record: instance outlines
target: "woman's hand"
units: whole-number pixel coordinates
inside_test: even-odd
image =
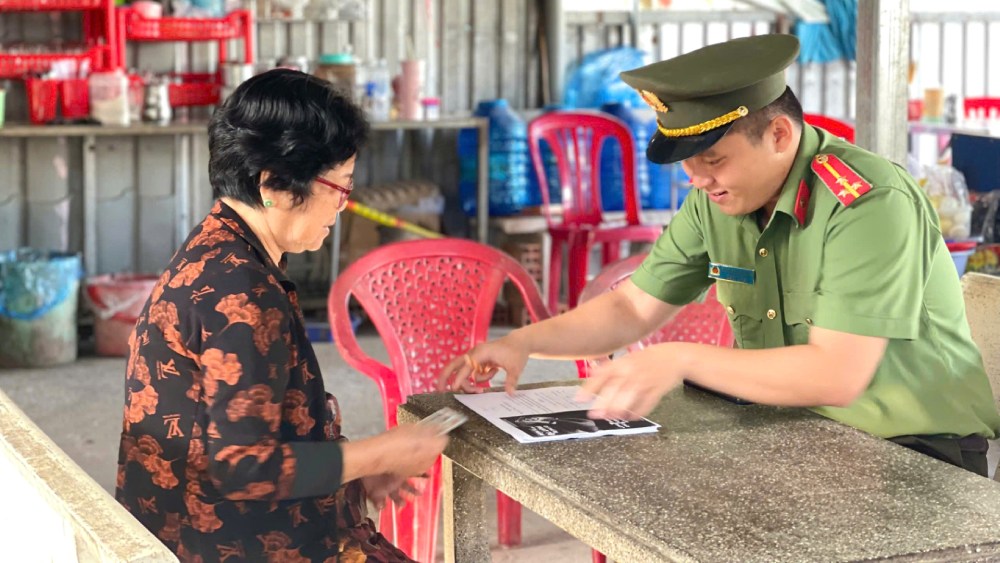
[[[503,338],[477,345],[462,356],[453,359],[439,374],[437,385],[438,391],[450,391],[470,393],[480,392],[481,388],[478,384],[488,381],[501,369],[506,373],[505,389],[511,394],[516,389],[518,380],[528,360],[529,350],[517,337],[513,332]]]
[[[408,478],[389,473],[380,474],[363,477],[362,481],[368,499],[372,502],[376,509],[381,510],[386,504],[386,498],[392,499],[397,508],[404,506],[409,499],[419,495],[422,491],[422,487],[418,487],[418,482],[422,484],[424,477]]]
[[[386,474],[390,474],[402,479],[421,476],[429,470],[443,451],[448,442],[448,437],[440,433],[440,428],[430,424],[402,424],[371,438],[342,444],[343,458],[342,482],[347,482],[355,479]]]

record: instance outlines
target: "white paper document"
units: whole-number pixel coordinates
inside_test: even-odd
[[[522,443],[542,442],[611,435],[621,435],[656,432],[660,425],[644,418],[636,421],[591,419],[586,416],[593,402],[578,402],[574,399],[579,389],[578,385],[518,390],[513,397],[504,392],[490,392],[479,394],[455,395],[456,399],[487,420]]]

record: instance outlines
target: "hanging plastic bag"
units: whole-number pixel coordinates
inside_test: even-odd
[[[960,240],[969,239],[971,232],[972,206],[969,200],[969,194],[963,173],[948,165],[936,165],[925,168],[925,177],[922,181],[923,187],[939,216],[942,235],[947,240]]]
[[[622,81],[618,75],[622,72],[640,67],[645,64],[645,52],[629,47],[621,47],[593,52],[586,55],[570,69],[564,96],[564,105],[568,108],[599,108],[602,104],[618,102],[630,107],[641,107],[645,106],[637,92]]]

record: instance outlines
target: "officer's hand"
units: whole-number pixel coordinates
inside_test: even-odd
[[[528,350],[512,334],[500,339],[477,345],[465,354],[453,359],[439,374],[437,385],[439,391],[462,391],[466,393],[474,393],[482,390],[479,384],[489,381],[501,368],[506,374],[505,386],[508,393],[513,393],[528,358]]]
[[[582,400],[596,399],[588,414],[591,418],[637,420],[650,412],[657,404],[662,396],[682,382],[684,374],[670,365],[669,342],[635,352],[609,362],[603,362],[591,368],[591,377],[584,382],[578,396]]]

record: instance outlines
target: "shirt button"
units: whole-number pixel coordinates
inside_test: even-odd
[[[812,319],[810,318],[806,318],[805,321],[808,325],[812,325],[813,323]]]
[[[727,309],[728,314],[732,315],[735,313],[735,309],[731,306],[727,306],[726,311]]]
[[[760,248],[759,251],[759,255],[762,257],[767,257],[768,255],[768,250],[765,248]]]
[[[766,314],[767,314],[768,319],[772,319],[772,320],[776,318],[776,311],[772,309],[769,309]]]

